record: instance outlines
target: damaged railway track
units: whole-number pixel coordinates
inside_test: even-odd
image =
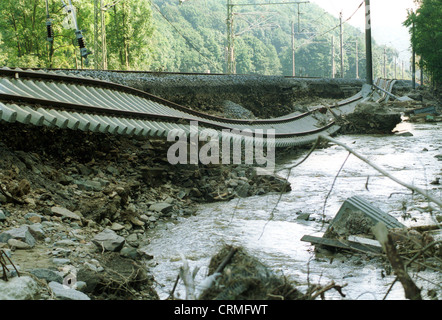
[[[0,120],[40,126],[115,134],[162,138],[166,138],[172,130],[183,130],[187,136],[191,134],[189,126],[190,121],[197,121],[200,129],[213,128],[220,134],[227,130],[237,130],[227,137],[234,141],[238,139],[245,143],[258,143],[254,133],[248,135],[240,134],[245,130],[263,130],[265,138],[267,131],[274,130],[275,139],[271,142],[276,147],[300,146],[314,142],[320,134],[331,135],[337,132],[340,128],[336,121],[336,116],[351,113],[359,102],[365,100],[372,89],[363,90],[352,97],[330,106],[320,106],[304,113],[295,113],[276,118],[252,120],[229,119],[202,113],[131,87],[88,77],[67,75],[52,71],[42,71],[1,68],[0,73]],[[264,138],[261,143],[267,143]]]

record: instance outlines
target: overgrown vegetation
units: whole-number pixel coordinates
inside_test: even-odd
[[[442,61],[441,57],[442,53],[442,2],[439,0],[414,0],[419,6],[416,12],[410,11],[404,25],[410,28],[411,42],[415,52],[420,58],[420,66],[430,75],[431,75],[435,83],[442,84]]]
[[[227,29],[226,24],[226,0],[196,0],[181,2],[177,0],[122,0],[118,1],[104,0],[108,69],[121,69],[184,72],[226,72]],[[332,77],[331,41],[334,36],[335,64],[335,75],[340,77],[339,35],[339,20],[335,18],[313,3],[299,5],[300,13],[296,5],[234,7],[234,33],[236,72],[246,74],[292,75],[292,22],[295,30],[295,71],[298,76]],[[50,16],[54,30],[54,49],[51,53],[46,36],[46,22],[45,1],[31,0],[1,0],[0,5],[0,65],[11,67],[34,67],[79,68],[84,67],[76,41],[74,31],[62,28],[66,16],[61,0],[48,0]],[[356,78],[356,61],[358,61],[358,74],[361,79],[365,77],[364,33],[345,22],[344,27],[344,78]],[[72,4],[77,8],[78,24],[83,33],[88,51],[94,51],[94,0],[72,0]],[[374,76],[383,76],[383,47],[373,44]],[[395,49],[387,48],[387,72],[392,75],[394,57],[398,55]],[[90,56],[90,67],[95,67],[95,57],[93,52]],[[255,0],[244,0],[243,3],[259,3]],[[358,46],[358,59],[356,59],[356,42]]]
[[[0,65],[5,65],[11,67],[43,67],[66,68],[83,68],[74,30],[64,28],[66,13],[61,0],[48,0],[49,16],[52,22],[54,37],[54,46],[52,52],[47,40],[46,23],[47,19],[45,1],[33,0],[1,0],[0,5]],[[108,59],[109,69],[146,68],[149,64],[149,40],[153,34],[152,21],[152,14],[148,0],[124,0],[105,12]],[[79,27],[82,31],[86,41],[86,48],[92,52],[94,46],[94,0],[73,0],[72,3],[75,8]],[[93,54],[90,64],[94,65]]]

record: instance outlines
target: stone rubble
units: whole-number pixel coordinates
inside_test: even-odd
[[[159,299],[153,288],[154,280],[145,265],[153,258],[146,246],[150,242],[146,230],[163,226],[169,221],[180,219],[196,214],[198,204],[276,192],[288,192],[291,184],[277,176],[257,176],[253,167],[242,165],[220,166],[171,166],[166,159],[167,142],[161,141],[31,126],[0,123],[0,252],[11,260],[18,271],[7,261],[8,270],[5,276],[0,269],[0,279],[6,276],[8,281],[0,280],[0,300],[51,299],[87,300],[92,299]],[[238,117],[251,116],[233,101],[227,112],[235,113]],[[317,88],[322,88],[321,81],[313,81]],[[280,112],[293,111],[292,105],[288,110],[275,108]],[[300,214],[298,218],[308,220],[308,215]],[[131,78],[120,83],[132,84]],[[230,97],[220,97],[225,101]]]
[[[154,257],[145,249],[150,240],[146,235],[147,230],[196,214],[198,204],[272,192],[288,192],[291,186],[286,180],[275,176],[258,176],[252,167],[243,165],[221,166],[171,166],[165,157],[168,146],[164,141],[146,140],[65,130],[1,123],[0,128],[0,186],[4,192],[0,192],[0,248],[18,270],[18,274],[8,260],[7,281],[0,280],[0,299],[84,300],[89,299],[158,299],[146,262]],[[120,282],[129,283],[124,290],[111,289],[122,287]]]

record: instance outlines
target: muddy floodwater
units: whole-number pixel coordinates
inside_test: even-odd
[[[420,195],[412,195],[409,190],[384,176],[351,154],[337,177],[337,174],[349,154],[344,148],[334,145],[326,148],[316,150],[305,162],[292,170],[288,178],[293,190],[283,195],[275,194],[232,200],[228,202],[202,205],[196,215],[175,222],[165,223],[151,233],[148,252],[155,257],[149,264],[157,284],[156,289],[161,299],[166,299],[172,289],[182,263],[180,254],[184,255],[192,268],[201,267],[195,281],[200,282],[206,275],[210,258],[218,252],[224,244],[241,246],[278,274],[283,275],[298,284],[298,289],[304,292],[309,284],[327,285],[332,281],[339,285],[346,285],[342,292],[347,296],[342,297],[334,289],[326,292],[325,299],[372,300],[383,300],[396,276],[385,273],[385,264],[382,260],[348,252],[335,254],[334,256],[316,255],[312,244],[299,240],[305,235],[322,236],[328,225],[346,199],[357,194],[383,211],[389,213],[407,226],[425,225],[432,224],[434,213],[441,213],[436,204],[430,204]],[[431,184],[437,177],[441,177],[442,137],[439,124],[417,124],[401,123],[399,129],[411,132],[414,136],[382,135],[355,135],[337,136],[337,140],[346,144],[402,181],[427,189],[431,189],[434,196],[440,198],[442,194],[442,186]],[[424,299],[427,287],[437,288],[441,299],[441,274],[434,271],[409,272],[417,285],[424,288],[422,292]],[[298,162],[306,155],[305,153],[279,164],[277,173],[286,178],[289,167]],[[405,300],[402,286],[397,281],[385,299]],[[180,281],[174,295],[185,299],[184,288]],[[308,220],[297,219],[302,214],[310,214]]]

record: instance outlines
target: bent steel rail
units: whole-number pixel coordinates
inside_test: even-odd
[[[133,88],[110,82],[87,77],[67,75],[53,72],[0,68],[0,120],[10,122],[20,122],[26,124],[105,133],[157,137],[165,138],[175,129],[187,135],[197,134],[207,128],[214,129],[223,138],[241,139],[244,143],[267,143],[266,139],[256,139],[257,137],[269,137],[274,129],[274,142],[268,142],[277,147],[296,146],[314,142],[319,134],[334,134],[340,129],[333,119],[334,115],[352,112],[356,104],[364,98],[362,91],[350,98],[332,106],[318,107],[311,111],[301,114],[295,113],[272,119],[249,120],[229,119],[202,113]],[[199,132],[191,132],[189,125],[192,121],[197,123]]]

